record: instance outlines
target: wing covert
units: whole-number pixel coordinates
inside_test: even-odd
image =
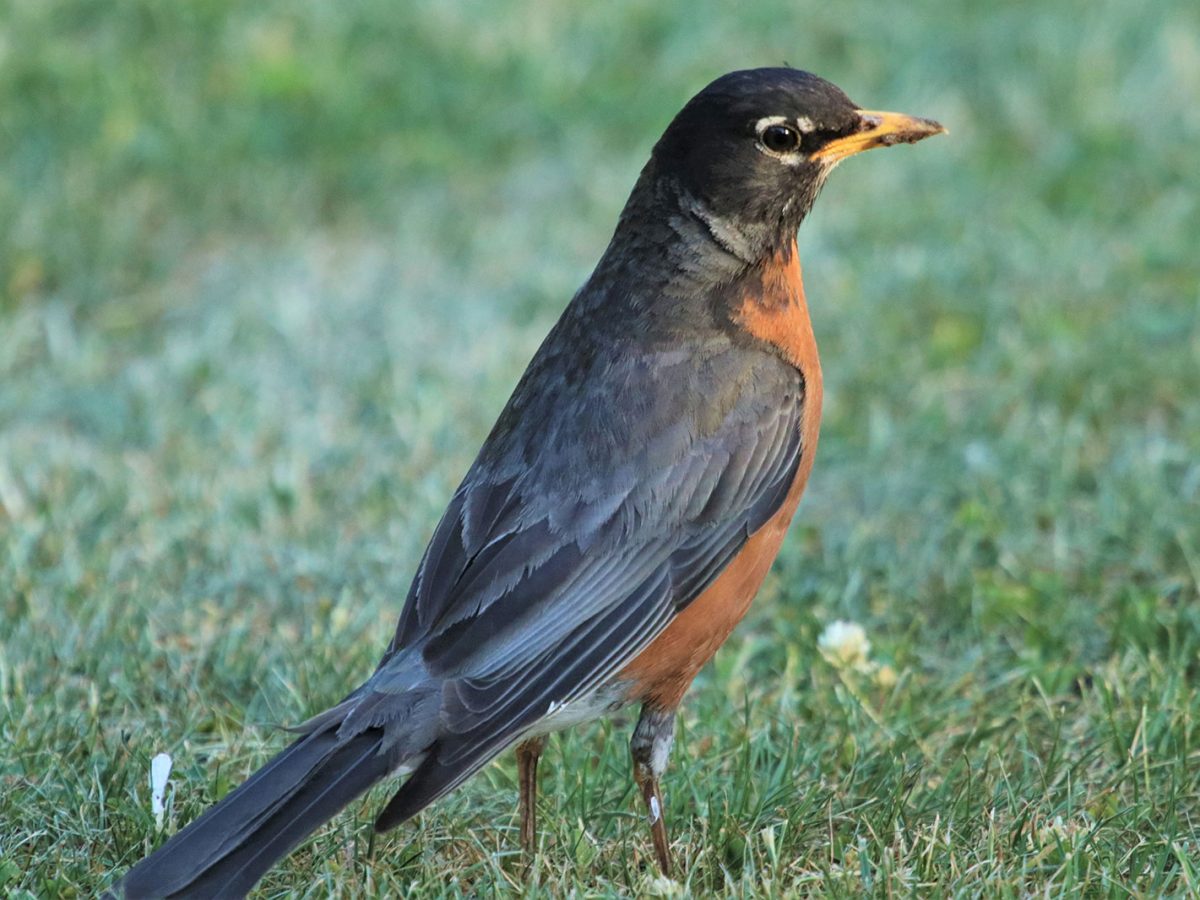
[[[545,408],[521,410],[524,422],[542,421],[534,433],[493,432],[438,525],[412,586],[393,644],[377,676],[410,651],[419,651],[429,672],[445,681],[437,758],[446,765],[513,738],[546,713],[551,703],[565,703],[585,694],[628,662],[720,574],[749,538],[783,504],[800,461],[804,384],[799,372],[767,354],[749,356],[726,347],[709,353],[702,364],[673,351],[669,360],[641,357],[601,380],[605,394],[539,389]],[[522,401],[520,386],[510,405]]]

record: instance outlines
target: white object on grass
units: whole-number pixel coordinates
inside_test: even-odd
[[[151,808],[156,820],[156,828],[162,830],[165,811],[164,800],[169,777],[172,766],[172,757],[165,753],[160,753],[151,760],[150,778],[151,790]]]
[[[850,667],[860,670],[866,670],[869,666],[868,657],[871,645],[862,626],[856,623],[842,620],[837,620],[826,626],[818,640],[818,648],[828,661],[836,667]]]

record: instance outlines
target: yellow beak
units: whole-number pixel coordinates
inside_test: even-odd
[[[813,153],[810,159],[831,163],[872,148],[900,143],[914,143],[932,135],[949,132],[937,121],[891,112],[859,110],[862,124],[860,131],[831,141]]]

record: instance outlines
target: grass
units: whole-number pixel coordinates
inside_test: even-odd
[[[0,889],[12,897],[91,895],[160,840],[148,803],[149,758],[164,750],[176,759],[167,828],[183,825],[284,743],[277,729],[331,703],[369,672],[388,637],[424,540],[534,347],[600,252],[628,188],[660,128],[688,94],[726,68],[788,61],[832,77],[861,103],[940,117],[951,137],[850,162],[835,175],[799,239],[827,376],[827,411],[815,476],[782,556],[751,616],[688,695],[667,787],[667,818],[685,874],[677,886],[658,881],[627,765],[627,720],[554,738],[543,769],[543,850],[527,873],[516,856],[514,765],[506,759],[399,831],[371,840],[372,802],[354,807],[267,877],[262,896],[703,895],[1196,895],[1200,888],[1200,266],[1199,262],[1200,12],[1185,0],[964,4],[923,0],[904,10],[873,0],[837,4],[574,4],[533,0],[455,4],[10,1],[0,4],[0,666]],[[821,629],[837,618],[859,621],[896,682],[828,663],[816,649]]]

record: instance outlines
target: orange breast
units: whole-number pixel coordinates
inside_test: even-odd
[[[751,538],[715,581],[670,623],[662,633],[617,676],[619,680],[631,682],[629,696],[668,710],[677,706],[696,674],[711,658],[745,614],[778,553],[810,473],[817,444],[822,397],[821,370],[802,285],[798,256],[794,242],[788,253],[777,256],[764,270],[760,285],[743,299],[737,321],[750,333],[776,347],[783,357],[803,373],[806,391],[802,424],[802,454],[796,477],[782,507]]]

